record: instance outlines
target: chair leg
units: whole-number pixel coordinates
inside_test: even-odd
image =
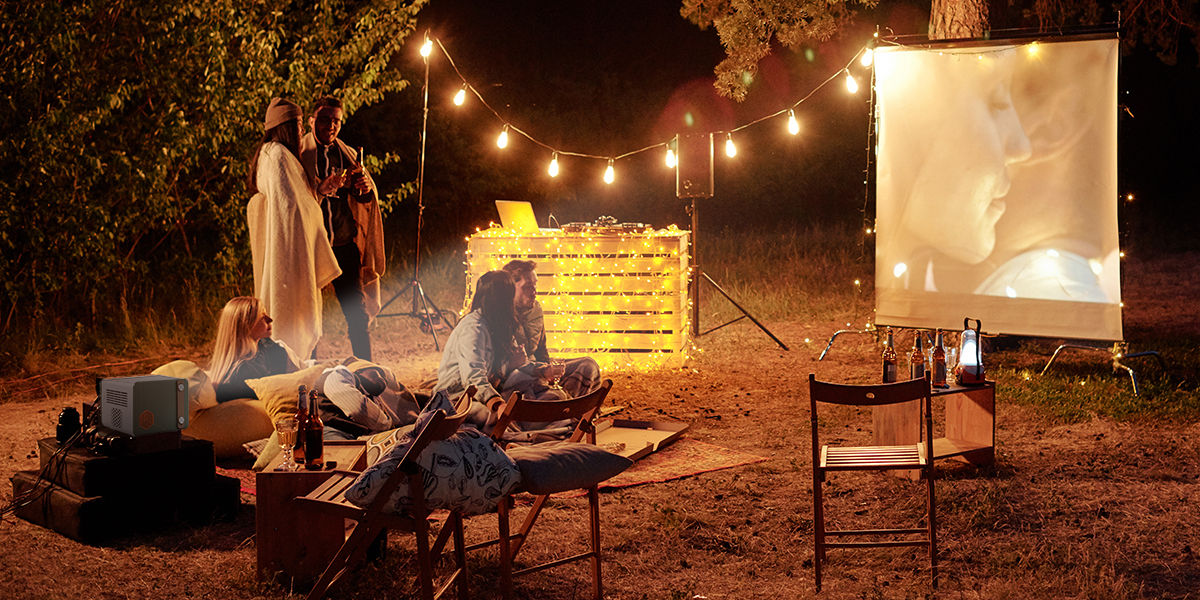
[[[931,568],[931,574],[932,588],[936,590],[938,582],[937,561],[936,524],[936,516],[934,482],[935,477],[933,469],[930,467],[928,479],[928,522],[929,556]]]
[[[498,505],[499,541],[501,569],[501,585],[502,597],[506,600],[510,600],[513,596],[513,550],[511,546],[510,527],[509,519],[512,502],[512,496],[503,497]]]
[[[822,563],[824,559],[824,539],[825,535],[822,490],[822,483],[819,473],[814,466],[813,487],[814,527],[814,553],[813,557],[815,584],[816,593],[821,591]]]
[[[433,570],[428,535],[429,531],[428,522],[425,518],[414,518],[415,523],[414,532],[416,539],[418,567],[419,586],[422,600],[433,600]]]
[[[348,570],[351,559],[359,548],[370,542],[381,529],[377,527],[371,527],[364,523],[358,521],[347,538],[316,581],[306,597],[307,600],[318,600],[324,597],[329,588]]]
[[[602,600],[601,556],[599,505],[598,486],[592,486],[588,491],[590,514],[590,537],[594,600]]]
[[[523,545],[549,497],[548,495],[540,495],[535,497],[534,501],[521,526],[518,532],[518,536],[512,547],[512,556],[514,560]]]

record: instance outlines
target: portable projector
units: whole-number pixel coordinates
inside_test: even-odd
[[[135,437],[144,435],[182,430],[188,426],[189,402],[187,380],[159,375],[141,376],[103,379],[100,383],[100,398],[101,424],[105,427]]]

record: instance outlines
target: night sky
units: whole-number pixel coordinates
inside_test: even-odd
[[[418,33],[403,52],[413,88],[362,113],[375,122],[390,120],[390,126],[367,131],[352,117],[345,137],[358,136],[377,146],[395,145],[408,159],[390,175],[396,182],[415,176],[415,157],[419,134],[421,64],[414,53],[423,30],[440,39],[464,76],[507,121],[556,149],[610,156],[656,144],[687,130],[709,131],[730,129],[774,112],[798,100],[850,61],[878,25],[900,34],[922,32],[927,23],[927,3],[893,3],[860,15],[855,25],[831,41],[796,51],[779,49],[763,61],[747,100],[739,104],[715,94],[713,68],[725,55],[714,30],[703,31],[680,17],[678,0],[607,0],[603,2],[433,0],[420,16]],[[462,81],[436,49],[431,63],[429,136],[425,196],[432,237],[456,238],[495,218],[493,199],[530,199],[542,224],[551,213],[561,222],[591,220],[602,215],[655,225],[688,224],[682,201],[676,200],[674,174],[664,166],[659,148],[616,163],[617,181],[611,187],[600,182],[605,161],[560,157],[563,175],[551,180],[545,173],[551,152],[512,134],[510,147],[502,152],[494,145],[501,123],[473,99],[460,109],[449,102]],[[796,109],[803,131],[794,138],[783,131],[784,119],[770,120],[737,134],[739,156],[726,160],[717,143],[714,198],[701,203],[702,229],[787,227],[836,223],[858,226],[864,204],[869,94],[848,95],[838,80]],[[1123,207],[1121,228],[1150,239],[1165,224],[1196,215],[1197,184],[1180,174],[1190,172],[1189,157],[1194,153],[1175,140],[1191,140],[1199,127],[1192,108],[1198,96],[1195,54],[1181,53],[1179,66],[1164,65],[1148,51],[1137,50],[1121,60],[1121,102],[1132,111],[1121,116],[1119,189],[1137,193],[1136,206]],[[409,221],[412,210],[400,206],[391,221]]]

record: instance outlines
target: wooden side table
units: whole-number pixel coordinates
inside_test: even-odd
[[[935,460],[955,457],[971,464],[982,466],[994,463],[995,429],[995,382],[989,381],[979,386],[965,386],[953,385],[947,389],[934,388],[931,395],[935,402],[940,399],[945,399],[945,413],[944,436],[933,439],[933,452]],[[920,441],[921,422],[919,400],[896,405],[874,407],[873,416],[874,443],[881,445],[910,445]]]
[[[331,519],[324,515],[310,514],[298,509],[293,499],[307,494],[329,478],[329,472],[302,470],[289,472],[273,470],[282,462],[282,456],[278,456],[262,471],[256,474],[256,519],[257,579],[270,579],[280,572],[292,578],[297,585],[307,586],[314,582],[343,543],[345,535],[345,523],[343,519]],[[338,469],[365,469],[365,442],[352,440],[348,441],[324,441],[325,461],[336,461]]]

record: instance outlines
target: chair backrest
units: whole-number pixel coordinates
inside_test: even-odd
[[[416,460],[429,444],[435,441],[444,440],[455,434],[471,412],[470,403],[476,389],[471,385],[458,400],[456,404],[456,413],[448,416],[444,410],[437,410],[420,431],[414,432],[415,438],[396,469],[411,473],[416,467]]]
[[[564,400],[530,400],[523,398],[519,392],[515,392],[506,400],[501,414],[492,431],[492,437],[499,443],[509,425],[514,422],[546,422],[567,419],[578,419],[579,421],[568,441],[579,442],[586,434],[590,443],[595,443],[595,432],[593,421],[598,415],[602,404],[613,384],[612,379],[605,379],[596,390],[583,396]]]
[[[838,384],[819,381],[810,372],[809,379],[810,411],[812,439],[814,457],[819,450],[817,404],[821,403],[863,407],[885,406],[920,400],[922,416],[920,437],[925,440],[928,456],[932,457],[932,442],[931,387],[928,372],[924,378],[893,383],[857,385]]]

